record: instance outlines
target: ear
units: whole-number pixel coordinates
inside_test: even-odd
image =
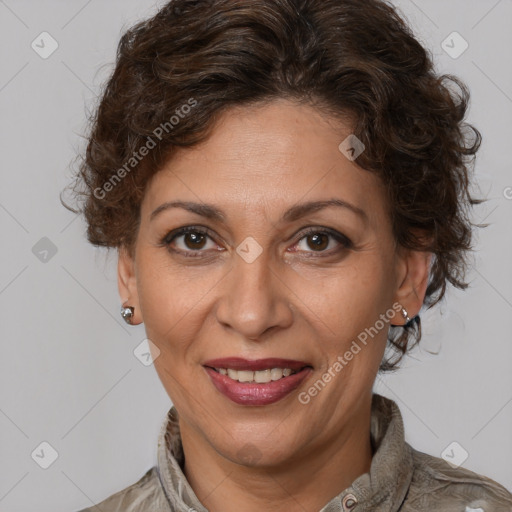
[[[118,251],[118,270],[117,274],[118,280],[118,289],[122,305],[126,307],[129,306],[134,308],[134,314],[132,318],[132,324],[137,325],[143,322],[139,302],[135,270],[135,260],[129,253],[126,247],[121,247]]]
[[[397,302],[406,310],[409,317],[412,318],[418,314],[423,304],[429,279],[430,267],[432,256],[431,252],[402,249],[400,258],[398,287],[395,294],[395,302]],[[406,323],[405,319],[400,315],[395,316],[402,319],[396,323],[392,321],[393,325],[401,325]]]

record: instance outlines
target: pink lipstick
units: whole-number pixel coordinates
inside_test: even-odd
[[[213,384],[219,392],[237,404],[244,405],[260,406],[274,403],[282,399],[296,389],[312,371],[311,365],[306,362],[279,358],[270,358],[251,360],[235,357],[207,360],[203,365]]]

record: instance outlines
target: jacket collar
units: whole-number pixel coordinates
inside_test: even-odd
[[[390,399],[375,393],[372,398],[371,423],[371,440],[374,450],[370,471],[360,476],[346,489],[324,506],[320,512],[367,512],[375,510],[382,512],[395,512],[399,510],[411,483],[413,468],[412,448],[405,441],[402,416],[396,403]],[[171,407],[162,426],[158,442],[158,472],[162,488],[170,504],[176,512],[188,512],[192,509],[198,512],[208,512],[198,499],[187,480],[182,470],[184,458],[180,435],[177,410]]]

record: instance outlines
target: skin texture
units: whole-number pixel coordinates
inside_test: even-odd
[[[179,413],[186,463],[184,472],[200,500],[211,512],[260,511],[271,504],[273,510],[318,510],[370,468],[372,453],[370,438],[370,415],[372,387],[386,346],[387,325],[306,405],[297,398],[325,373],[366,327],[374,326],[379,317],[399,301],[413,317],[421,308],[427,283],[430,254],[396,248],[383,186],[378,176],[360,168],[337,149],[350,132],[350,126],[320,113],[316,108],[279,99],[268,104],[226,110],[207,141],[196,147],[179,150],[169,163],[153,177],[144,196],[134,258],[121,249],[118,268],[121,301],[135,307],[134,323],[144,322],[148,337],[161,351],[154,364],[162,382]],[[314,369],[297,390],[275,404],[252,407],[234,404],[216,390],[202,364],[209,359],[234,356],[250,359],[276,357],[307,361]],[[300,203],[337,198],[364,211],[363,217],[346,208],[327,207],[290,222],[281,218],[289,207]],[[177,200],[213,204],[225,213],[224,223],[179,208],[164,209],[151,220],[149,215],[163,203]],[[167,246],[161,242],[171,230],[190,225],[209,229],[210,235],[199,243],[188,235],[180,236]],[[248,237],[256,239],[263,252],[249,264],[235,250]],[[353,244],[347,247],[331,236],[321,234],[326,228],[347,236]],[[308,226],[318,228],[321,248],[303,230]],[[398,313],[390,323],[401,324],[405,321]],[[169,249],[194,253],[189,258]]]

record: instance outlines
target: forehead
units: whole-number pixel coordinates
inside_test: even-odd
[[[147,190],[143,205],[143,215],[164,202],[176,199],[213,203],[234,214],[249,210],[255,212],[263,208],[267,211],[278,211],[296,203],[337,197],[362,208],[370,202],[374,213],[381,216],[386,205],[382,184],[376,175],[360,168],[339,150],[339,144],[351,134],[349,124],[327,116],[310,105],[298,105],[283,99],[267,104],[229,109],[221,116],[206,141],[194,147],[178,150],[172,158],[154,177]]]

